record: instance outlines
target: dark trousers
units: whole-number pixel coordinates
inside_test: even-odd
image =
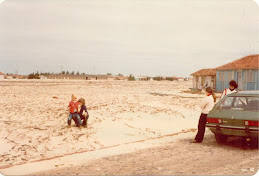
[[[80,117],[83,122],[82,121],[82,126],[86,126],[87,128],[87,122],[89,117],[88,113],[86,117],[84,116],[82,116]],[[73,119],[75,122],[78,127],[78,124],[77,119],[73,118]]]
[[[207,120],[207,114],[204,114],[202,113],[199,120],[198,129],[197,136],[196,134],[195,140],[198,142],[202,142],[204,137],[205,131]]]

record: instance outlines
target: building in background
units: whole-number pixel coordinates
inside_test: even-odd
[[[5,78],[5,73],[4,75],[1,71],[0,74],[0,80],[6,79]]]
[[[57,79],[74,80],[123,80],[128,79],[122,76],[105,75],[80,75],[64,74],[49,74],[51,75],[46,75],[46,79]],[[45,80],[45,77],[44,78]]]
[[[28,77],[29,76],[21,75],[7,74],[9,75],[5,75],[5,79],[27,79]]]
[[[216,88],[217,92],[222,92],[224,89],[229,87],[229,83],[231,80],[235,80],[238,84],[239,86],[238,90],[259,90],[259,71],[258,73],[259,65],[259,54],[255,55],[253,55],[247,56],[237,60],[224,65],[216,68],[216,78],[217,76],[216,84]]]
[[[14,75],[12,74],[7,74],[9,75],[5,75],[5,79],[15,79]]]
[[[178,79],[177,77],[178,81],[182,81],[186,80],[182,77],[178,77]]]
[[[191,74],[193,77],[193,88],[196,89],[200,90],[206,87],[210,87],[214,89],[216,89],[216,69],[202,69],[196,72]]]
[[[39,78],[42,79],[48,79],[46,75],[40,75]]]
[[[146,76],[137,76],[136,78],[135,76],[135,81],[148,81],[150,79]]]

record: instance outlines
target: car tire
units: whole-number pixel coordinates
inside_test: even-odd
[[[226,142],[228,138],[228,136],[226,135],[219,134],[215,134],[215,138],[216,140],[219,144],[223,144],[226,143]]]

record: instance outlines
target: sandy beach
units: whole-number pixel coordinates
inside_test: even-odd
[[[7,175],[32,174],[36,173],[70,175],[78,174],[99,175],[107,174],[111,175],[116,174],[175,174],[179,175],[190,174],[214,174],[210,172],[201,172],[214,166],[210,165],[204,166],[208,162],[220,165],[225,163],[223,171],[215,172],[228,174],[228,169],[232,168],[231,163],[239,163],[231,174],[243,174],[242,168],[258,166],[258,148],[245,150],[234,142],[221,146],[217,144],[212,133],[208,129],[204,144],[189,144],[189,140],[193,138],[195,134],[200,113],[198,105],[204,95],[187,93],[192,82],[171,82],[167,81],[159,82],[155,81],[143,82],[115,81],[74,81],[26,80],[0,81],[1,92],[0,107],[0,172]],[[67,128],[67,120],[68,114],[67,107],[72,93],[79,97],[85,98],[87,107],[90,115],[88,127],[80,129],[72,125],[72,128]],[[88,152],[96,152],[92,160],[73,162],[73,166],[70,171],[76,171],[80,164],[88,167],[78,172],[70,172],[65,169],[63,173],[47,167],[29,170],[21,172],[20,168],[33,166],[34,163],[45,163],[59,159],[62,168],[67,168],[68,161],[61,159],[70,156],[71,162],[77,159],[73,158],[76,154],[80,161],[80,156]],[[178,162],[182,160],[192,166],[185,170],[176,172],[176,166],[169,167],[164,165]],[[164,158],[161,167],[166,168],[167,172],[160,169],[155,171],[148,169],[154,165],[143,165],[149,160],[155,163],[159,162],[159,158]],[[214,152],[220,154],[201,162],[195,162],[195,157],[203,158]],[[113,162],[118,163],[118,167],[108,170],[103,169]],[[163,151],[158,158],[149,155],[150,151],[158,152]],[[134,160],[142,165],[137,172],[133,163]],[[94,168],[95,162],[99,162],[98,169]],[[102,154],[97,152],[105,150]],[[120,165],[117,161],[123,161]],[[191,172],[192,168],[197,171]],[[124,169],[125,165],[130,167]],[[61,168],[56,165],[56,169]]]
[[[236,138],[229,141],[226,145],[222,146],[215,144],[214,135],[208,131],[204,143],[195,145],[189,143],[191,134],[179,134],[178,138],[171,138],[171,142],[164,144],[159,147],[155,147],[139,150],[135,152],[105,157],[88,162],[85,162],[76,166],[71,165],[64,168],[58,168],[48,171],[36,173],[34,175],[254,175],[258,169],[258,155],[254,154],[258,152],[256,146],[253,146],[248,149],[241,145],[241,141]]]

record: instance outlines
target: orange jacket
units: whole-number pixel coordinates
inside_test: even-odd
[[[70,113],[75,113],[75,107],[78,113],[78,107],[79,103],[77,102],[75,102],[71,101],[68,106],[69,108],[70,106]]]

